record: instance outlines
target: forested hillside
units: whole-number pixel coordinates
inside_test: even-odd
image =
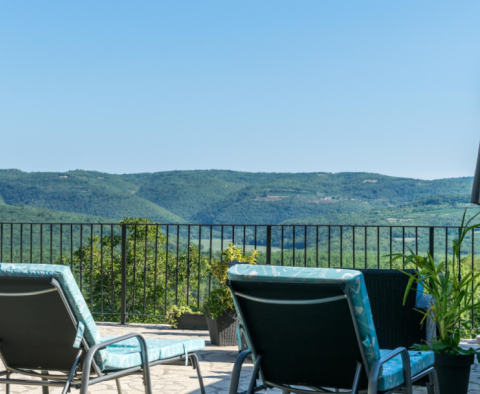
[[[74,220],[57,211],[91,216],[82,218],[88,221],[120,220],[126,216],[147,218],[164,223],[240,224],[244,223],[257,224],[295,223],[392,224],[457,224],[459,214],[468,204],[473,178],[454,178],[430,181],[393,177],[368,173],[249,173],[217,170],[203,171],[177,171],[118,175],[79,170],[62,173],[28,173],[17,170],[0,170],[0,208],[19,206],[44,209],[43,211],[11,210],[8,218],[34,218],[42,217],[44,221]],[[7,221],[7,211],[0,210],[0,221]]]

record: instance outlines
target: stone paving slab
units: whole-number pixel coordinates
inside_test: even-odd
[[[198,353],[207,394],[227,394],[228,390],[233,363],[238,353],[237,347],[220,347],[211,345],[208,331],[172,330],[164,326],[152,325],[131,324],[124,326],[113,323],[99,323],[98,326],[103,336],[119,336],[134,332],[150,338],[182,338],[204,338],[206,342],[206,350]],[[151,371],[153,388],[154,393],[179,394],[187,393],[200,394],[196,372],[190,366],[186,367],[183,363],[177,362],[153,367]],[[121,378],[123,394],[144,394],[144,388],[141,375]],[[89,393],[96,394],[117,394],[115,380],[89,387]],[[480,394],[480,373],[479,364],[475,363],[472,369],[471,381],[469,393],[472,394],[476,393]],[[35,393],[42,394],[42,388],[34,386],[11,386],[11,394]],[[246,390],[254,366],[247,359],[241,378],[241,389]],[[50,388],[50,394],[61,394],[61,388]],[[414,390],[415,394],[426,393],[424,388]],[[272,394],[281,394],[280,390],[268,390]],[[0,393],[5,393],[5,386],[0,386]],[[73,388],[72,393],[77,392]],[[0,369],[4,366],[0,364]]]

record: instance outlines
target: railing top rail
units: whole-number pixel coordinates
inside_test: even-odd
[[[461,226],[422,225],[391,225],[361,224],[209,224],[187,223],[117,223],[92,223],[88,222],[80,223],[74,223],[66,222],[62,223],[52,222],[0,222],[0,225],[50,225],[59,226],[57,225],[90,226],[92,225],[97,226],[123,226],[171,226],[212,227],[292,227],[337,227],[380,228],[440,228],[444,229],[446,228],[457,229]]]

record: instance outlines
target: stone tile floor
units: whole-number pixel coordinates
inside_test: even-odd
[[[148,325],[132,324],[125,326],[113,323],[98,323],[102,336],[119,336],[134,332],[140,333],[146,337],[155,338],[159,336],[163,338],[200,337],[206,340],[206,350],[198,353],[207,394],[227,394],[228,390],[233,363],[238,353],[236,347],[219,347],[211,345],[207,331],[172,330],[158,325]],[[192,393],[200,394],[196,372],[190,367],[186,367],[180,362],[152,367],[151,372],[154,392],[172,394]],[[123,394],[140,394],[145,392],[141,376],[132,376],[121,379]],[[115,380],[91,386],[89,393],[117,394]],[[472,369],[469,394],[480,393],[480,367],[477,362]],[[10,390],[11,394],[24,393],[42,393],[42,388],[35,386],[12,386]],[[251,363],[247,361],[241,379],[241,389],[246,390],[253,367]],[[50,388],[50,393],[54,394],[61,393],[61,388]],[[425,389],[416,389],[415,394],[425,393]],[[280,390],[269,390],[268,392],[274,394],[280,394]],[[5,386],[1,385],[0,393],[5,393]],[[0,362],[0,370],[4,368]]]

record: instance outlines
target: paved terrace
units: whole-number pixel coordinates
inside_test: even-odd
[[[207,394],[227,394],[230,381],[230,376],[233,364],[238,352],[236,347],[220,347],[211,345],[208,331],[173,330],[164,326],[154,325],[132,324],[125,326],[113,323],[98,323],[102,336],[119,336],[134,332],[142,334],[146,337],[156,338],[160,335],[164,338],[197,337],[204,338],[207,346],[205,351],[197,353],[199,357]],[[183,363],[176,362],[155,367],[151,369],[153,389],[158,393],[176,394],[187,393],[200,394],[196,372],[190,367],[185,367]],[[126,377],[121,379],[123,394],[145,394],[141,376]],[[115,380],[91,386],[89,393],[117,394]],[[469,393],[480,393],[480,369],[477,362],[472,368]],[[16,386],[11,386],[11,394],[24,393],[42,393],[41,387],[35,386]],[[245,391],[248,385],[253,367],[247,359],[241,379],[241,389]],[[50,388],[50,393],[54,394],[61,393],[61,388]],[[414,390],[414,394],[427,393],[424,388]],[[280,390],[267,391],[273,394],[281,394]],[[5,387],[3,384],[0,388],[0,393],[5,393]],[[72,393],[77,392],[73,388]]]

